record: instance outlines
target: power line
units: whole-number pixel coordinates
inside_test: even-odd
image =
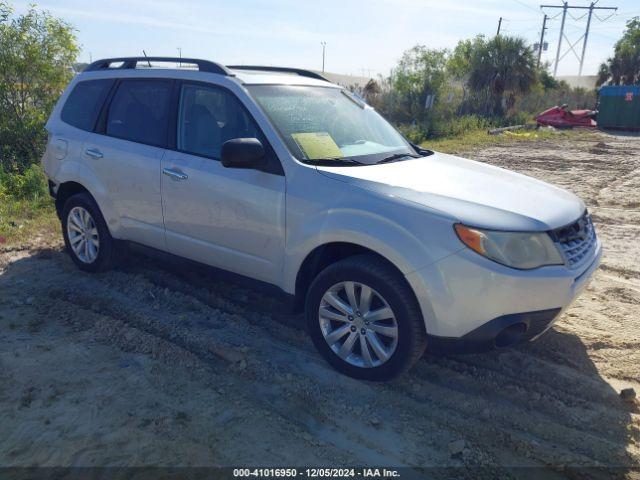
[[[604,35],[598,32],[592,32],[592,35],[596,36],[603,39],[607,40],[613,43],[617,42],[619,39],[620,38],[611,37],[613,36]]]
[[[559,62],[565,56],[572,51],[580,63],[579,70],[579,75],[582,75],[582,71],[585,57],[591,22],[595,10],[612,10],[617,11],[617,7],[601,7],[596,5],[599,0],[597,0],[588,6],[569,6],[568,1],[563,1],[561,6],[557,5],[541,5],[540,9],[551,8],[562,8],[562,18],[554,68],[554,76],[556,76]],[[578,20],[588,15],[588,18],[585,33],[579,39],[572,43],[564,32],[567,14],[573,19]],[[577,19],[569,12],[572,9],[589,10],[583,16]],[[563,39],[567,41],[569,47],[561,57]],[[582,39],[583,41],[582,51],[579,56],[575,48]]]
[[[538,10],[531,6],[526,4],[523,2],[519,0],[512,0],[515,2],[520,5],[537,13],[538,13]]]
[[[601,22],[604,22],[611,18],[616,14],[614,13],[610,14],[609,16],[603,19],[598,16],[598,15],[594,13],[593,16]]]

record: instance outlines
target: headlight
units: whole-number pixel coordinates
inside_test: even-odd
[[[547,265],[554,265],[565,264],[558,250],[547,233],[509,232],[494,231],[468,227],[457,223],[454,228],[461,241],[468,247],[480,254],[503,265],[519,269],[532,269]]]

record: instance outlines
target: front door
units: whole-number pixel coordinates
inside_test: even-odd
[[[220,161],[221,145],[231,138],[259,138],[270,156],[269,162],[278,162],[252,118],[233,94],[224,89],[202,84],[185,83],[180,87],[176,131],[176,151],[168,150],[162,161],[162,200],[167,249],[172,253],[267,282],[279,283],[284,248],[285,196],[285,177],[275,170],[268,171],[225,168]]]

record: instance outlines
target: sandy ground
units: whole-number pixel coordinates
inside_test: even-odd
[[[340,376],[323,362],[300,326],[299,318],[282,312],[284,307],[268,293],[254,290],[202,268],[166,263],[135,254],[120,270],[98,275],[81,274],[62,250],[59,235],[44,234],[26,246],[3,246],[0,252],[0,466],[282,465],[390,465],[416,468],[449,466],[463,470],[429,470],[429,478],[469,476],[528,478],[638,477],[640,461],[640,411],[637,403],[624,403],[617,394],[624,387],[640,390],[640,138],[597,134],[493,147],[468,154],[472,157],[537,177],[572,190],[586,200],[606,249],[604,261],[590,286],[549,332],[537,342],[490,354],[439,358],[428,355],[409,374],[389,384],[370,384]],[[461,440],[465,449],[454,454]]]

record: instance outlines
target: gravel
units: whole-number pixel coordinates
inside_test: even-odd
[[[576,136],[484,148],[468,156],[546,180],[574,191],[586,201],[606,250],[603,264],[584,293],[540,340],[499,353],[445,357],[425,356],[409,374],[391,383],[373,384],[340,376],[319,357],[306,335],[299,316],[289,315],[272,296],[198,267],[168,264],[134,254],[125,268],[92,276],[78,271],[63,251],[58,232],[46,232],[28,245],[2,245],[0,256],[0,460],[1,466],[140,465],[331,466],[360,465],[457,468],[436,472],[443,477],[473,477],[460,472],[481,465],[484,478],[521,478],[519,467],[538,467],[534,476],[629,476],[640,461],[640,415],[637,404],[619,401],[621,390],[640,388],[640,243],[640,138],[588,133]]]

